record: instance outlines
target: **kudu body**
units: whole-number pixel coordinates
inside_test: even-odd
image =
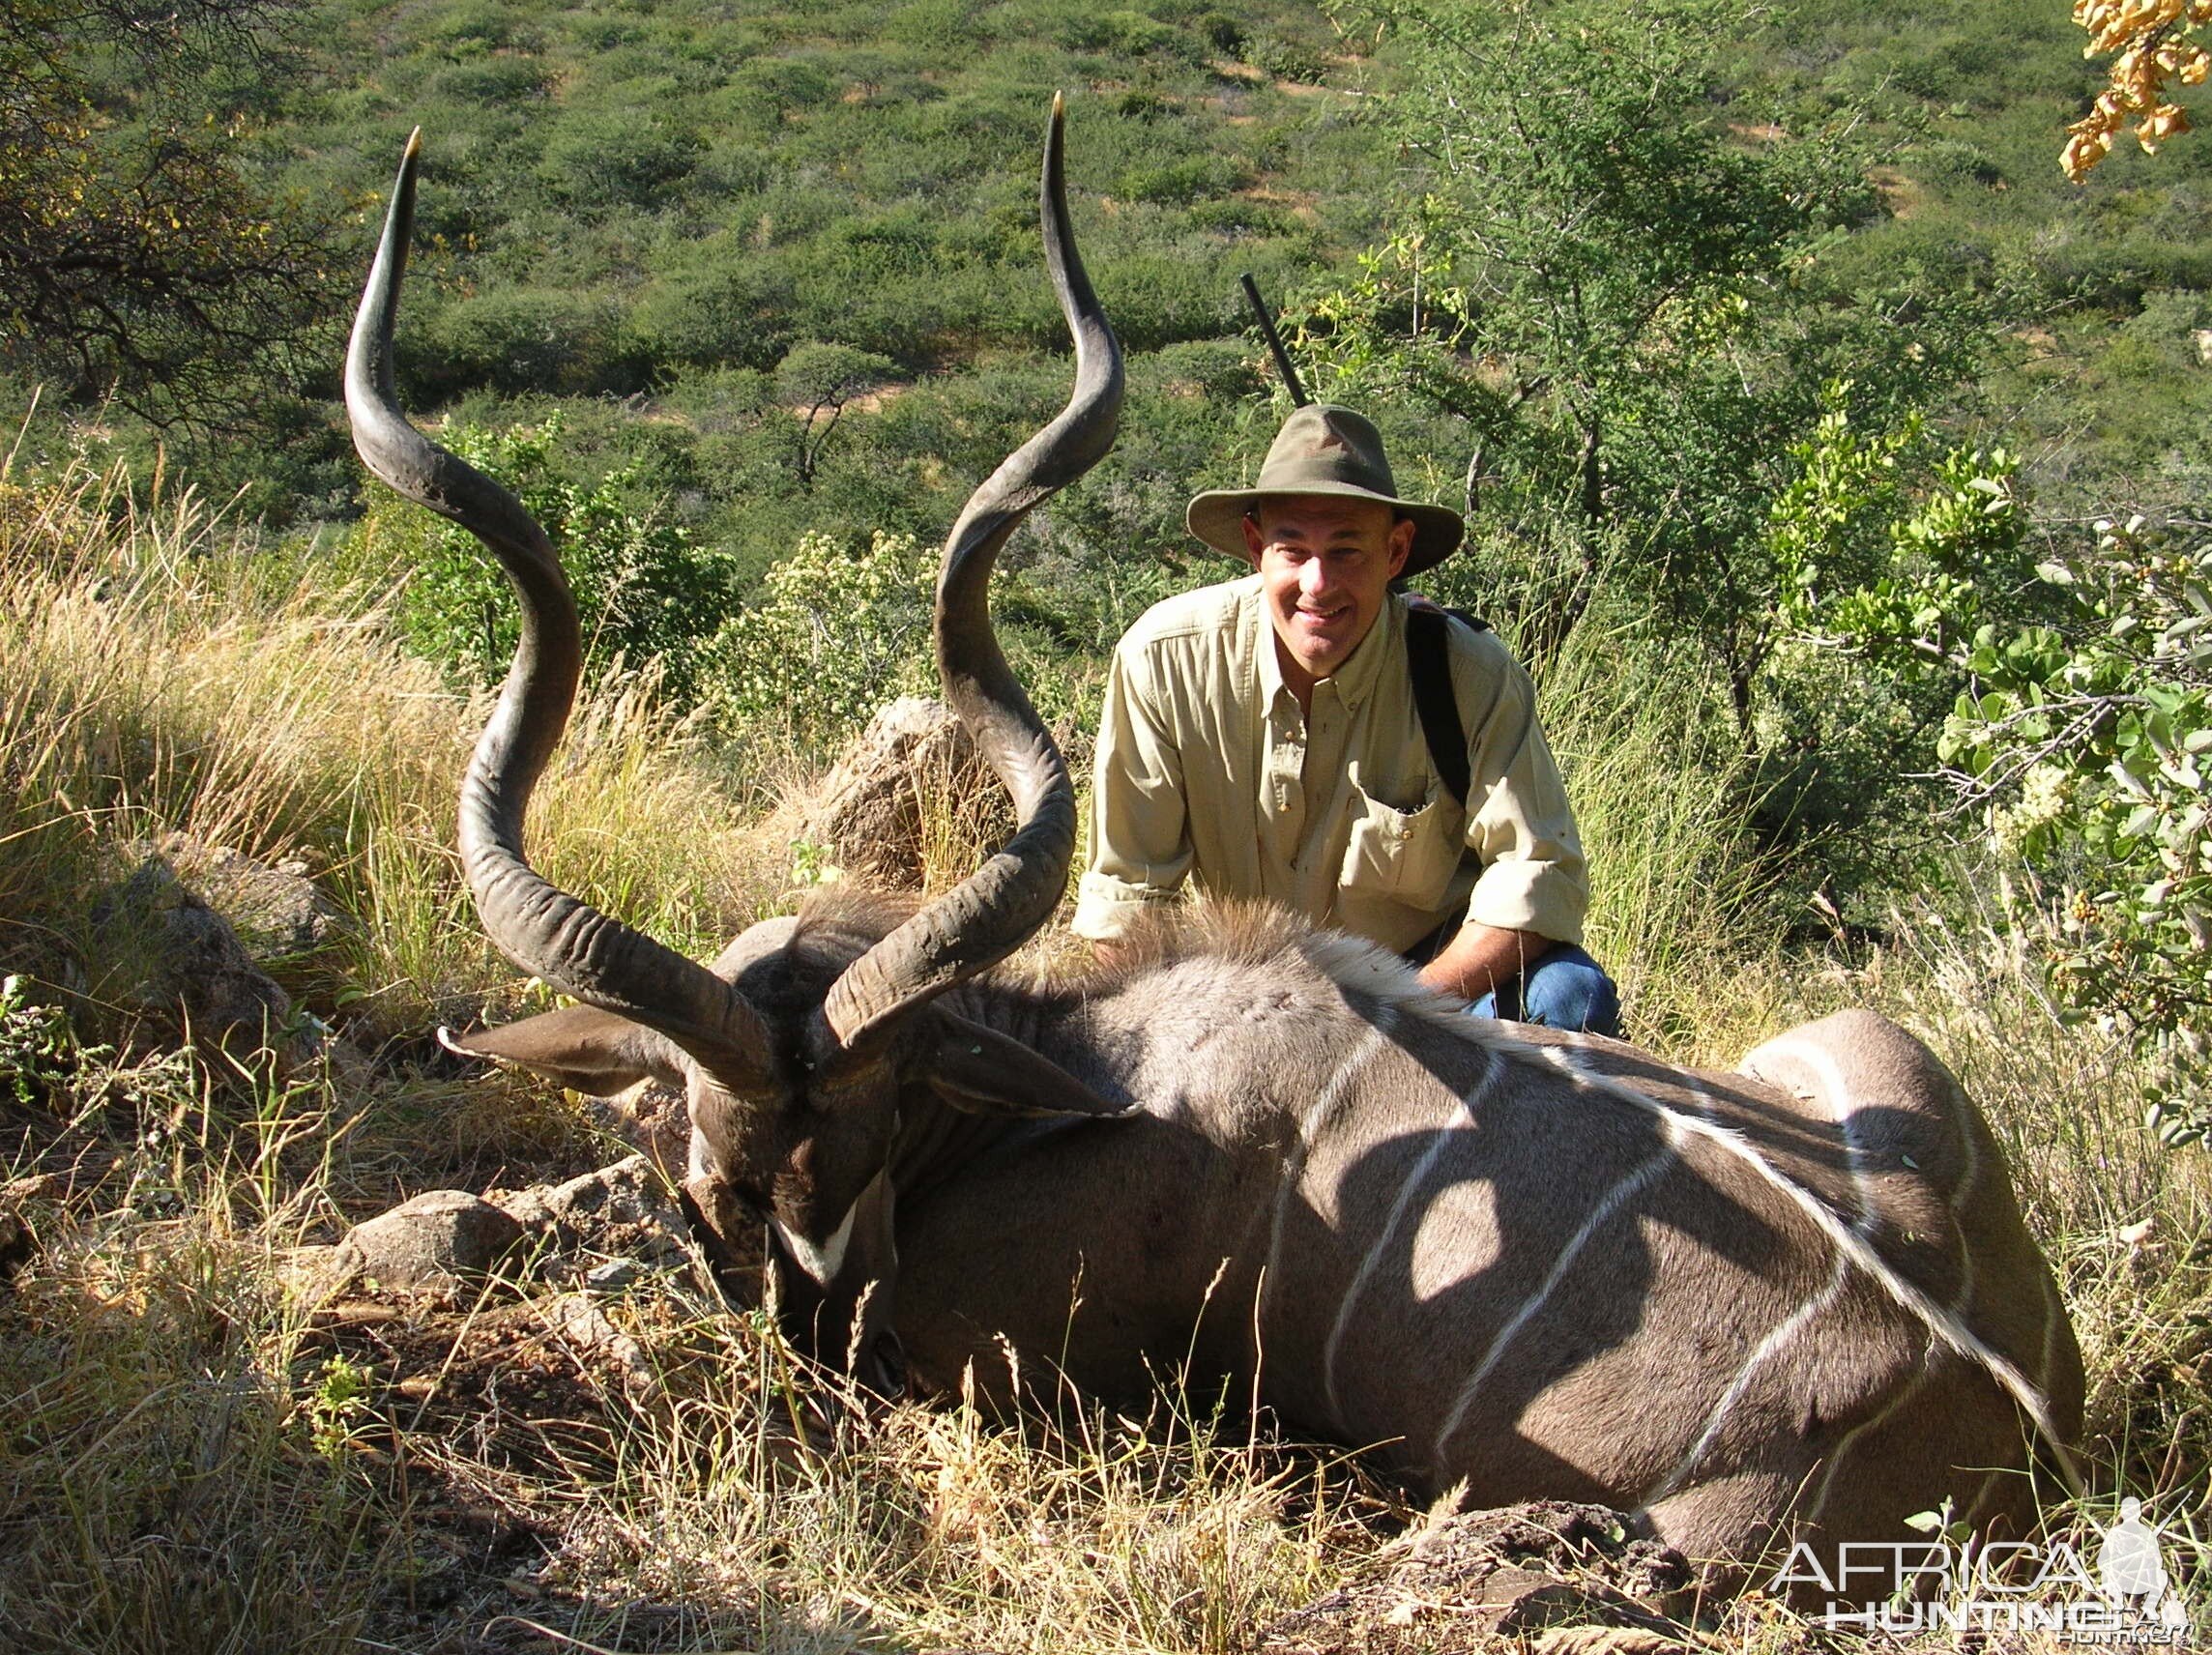
[[[1120,352],[1075,256],[1064,209],[1057,104],[1042,187],[1047,257],[1077,344],[1070,406],[978,490],[946,544],[936,629],[946,693],[1017,800],[1016,834],[960,888],[911,915],[886,899],[834,899],[748,930],[709,969],[673,953],[539,879],[522,857],[526,798],[565,723],[579,666],[574,609],[543,536],[508,495],[411,431],[392,395],[389,347],[414,189],[412,144],[348,356],[347,398],[362,454],[395,488],[474,529],[511,574],[525,605],[524,642],[463,787],[460,850],[487,932],[512,960],[586,1003],[454,1043],[601,1092],[654,1073],[686,1087],[695,1133],[686,1194],[711,1235],[766,1219],[787,1328],[803,1348],[883,1382],[895,1350],[923,1385],[1006,1387],[1008,1355],[1105,1395],[1139,1396],[1171,1373],[1266,1406],[1295,1427],[1378,1452],[1430,1490],[1462,1481],[1481,1504],[1550,1495],[1615,1504],[1695,1556],[1744,1561],[1794,1536],[1905,1541],[1904,1518],[1950,1499],[1975,1524],[2023,1531],[2033,1520],[2038,1459],[2066,1472],[2081,1397],[2080,1357],[2056,1290],[2019,1215],[1996,1144],[1954,1081],[1909,1034],[1870,1013],[1837,1015],[1768,1042],[1734,1075],[1687,1072],[1619,1043],[1467,1017],[1378,949],[1260,911],[1202,910],[1160,927],[1109,974],[1035,986],[991,970],[1050,917],[1073,854],[1073,796],[1063,765],[993,641],[984,595],[992,562],[1024,513],[1109,449],[1121,392]]]

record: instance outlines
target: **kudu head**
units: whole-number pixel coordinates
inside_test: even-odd
[[[1076,253],[1064,197],[1062,104],[1056,96],[1045,150],[1040,204],[1047,263],[1075,344],[1075,388],[1066,408],[978,486],[948,536],[937,587],[933,630],[944,694],[1016,803],[1015,834],[960,886],[892,927],[773,919],[747,930],[710,970],[541,879],[523,856],[522,829],[528,799],[568,720],[581,669],[580,630],[571,592],[544,533],[509,492],[415,431],[397,406],[391,347],[413,211],[420,135],[410,139],[350,342],[344,387],[356,447],[370,469],[398,492],[471,530],[505,569],[522,601],[521,642],[462,783],[457,841],[481,924],[508,959],[581,1002],[571,1009],[450,1041],[456,1050],[523,1064],[588,1092],[611,1092],[651,1074],[685,1086],[694,1131],[685,1193],[713,1246],[748,1219],[771,1224],[787,1327],[807,1351],[882,1384],[895,1263],[888,1167],[901,1124],[900,1101],[921,1087],[963,1110],[1018,1113],[1109,1113],[1115,1108],[1027,1048],[933,1003],[947,990],[1003,960],[1046,922],[1064,887],[1076,832],[1073,790],[1064,762],[998,648],[987,608],[988,580],[998,553],[1030,509],[1093,465],[1113,445],[1122,389],[1121,350]]]

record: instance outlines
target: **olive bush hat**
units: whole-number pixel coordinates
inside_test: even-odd
[[[1435,566],[1459,547],[1465,529],[1460,514],[1447,508],[1400,500],[1378,429],[1365,417],[1341,405],[1310,404],[1296,408],[1283,424],[1266,456],[1254,487],[1202,492],[1191,501],[1185,517],[1191,533],[1208,545],[1241,561],[1248,557],[1240,522],[1262,499],[1271,496],[1341,496],[1374,501],[1387,506],[1415,524],[1416,536],[1402,573],[1412,575]]]

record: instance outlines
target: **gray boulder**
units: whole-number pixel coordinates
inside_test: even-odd
[[[335,1261],[350,1273],[367,1276],[388,1287],[406,1289],[447,1288],[487,1275],[525,1239],[524,1228],[503,1209],[474,1195],[451,1190],[427,1192],[356,1227],[338,1246]]]
[[[635,1260],[650,1264],[672,1264],[683,1257],[687,1225],[668,1192],[664,1177],[646,1155],[639,1154],[555,1185],[539,1185],[513,1192],[493,1192],[491,1199],[538,1244],[557,1253]]]
[[[276,1046],[285,1039],[293,1018],[290,999],[248,954],[228,923],[183,883],[163,857],[153,855],[99,897],[90,914],[105,955],[128,962],[129,982],[119,996],[128,1004],[173,1022],[206,1043],[221,1046]]]
[[[229,847],[212,846],[184,833],[170,833],[155,848],[197,896],[225,919],[250,955],[265,965],[302,957],[325,946],[344,933],[349,921],[310,880],[306,863],[294,858],[269,865]]]
[[[944,861],[972,865],[974,858],[960,857],[965,847],[999,844],[1013,831],[1012,808],[1004,789],[981,762],[964,727],[946,707],[929,698],[902,697],[882,708],[826,778],[804,815],[803,839],[824,851],[835,868],[888,888],[920,889],[932,851]]]

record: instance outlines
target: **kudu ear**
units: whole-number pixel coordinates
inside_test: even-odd
[[[683,1054],[662,1035],[632,1021],[595,1007],[578,1005],[457,1037],[441,1027],[438,1039],[448,1050],[527,1068],[591,1097],[613,1095],[650,1077],[680,1088],[685,1084],[686,1068]]]
[[[935,1013],[938,1044],[924,1070],[927,1082],[949,1106],[971,1114],[1032,1117],[1073,1115],[1110,1117],[1124,1114],[1134,1105],[1109,1101],[1047,1058],[1009,1037],[939,1007]]]

